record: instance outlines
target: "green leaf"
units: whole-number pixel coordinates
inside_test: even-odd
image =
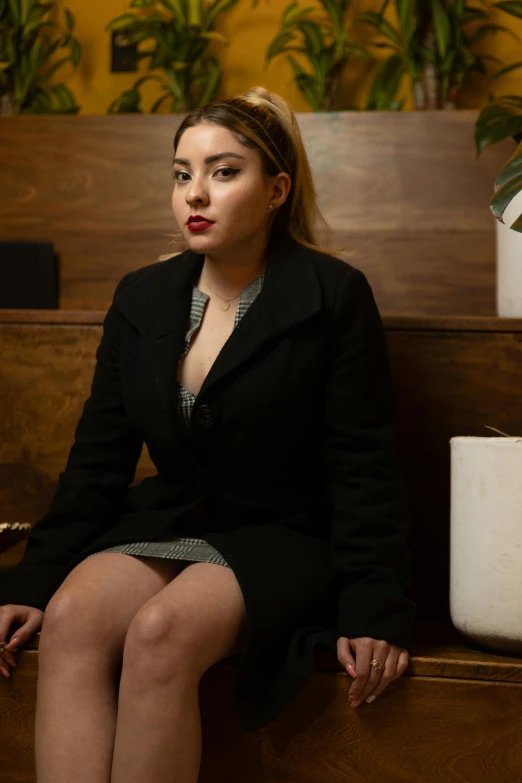
[[[30,0],[19,0],[20,8],[20,21],[23,26],[27,21],[30,9]]]
[[[475,141],[478,157],[485,147],[511,137],[522,130],[522,97],[515,95],[507,95],[490,103],[483,108],[477,120],[475,127]]]
[[[431,9],[435,37],[439,53],[443,60],[447,50],[450,44],[452,31],[447,9],[440,0],[429,0]]]
[[[475,45],[484,38],[491,33],[501,32],[506,32],[510,34],[518,41],[520,41],[520,37],[515,32],[515,31],[503,26],[495,24],[488,24],[480,27],[469,39],[469,44],[473,46]]]
[[[518,18],[522,18],[522,3],[515,0],[504,0],[503,2],[493,3],[493,7],[499,8],[501,10]]]
[[[46,72],[41,74],[40,79],[43,82],[48,81],[51,76],[65,64],[71,60],[71,57],[67,56],[55,61],[51,66]]]
[[[202,0],[188,0],[188,23],[189,27],[202,27]]]
[[[230,40],[226,36],[221,33],[217,31],[210,31],[206,32],[199,33],[198,37],[202,39],[209,40],[215,40],[226,45],[230,45]]]
[[[495,63],[496,64],[501,65],[503,64],[501,60],[497,57],[489,54],[481,54],[481,58],[484,59],[488,60]]]
[[[355,18],[355,21],[367,23],[374,27],[378,29],[382,20],[382,16],[378,13],[369,11],[359,13]]]
[[[184,25],[187,23],[187,19],[181,4],[179,0],[161,0],[162,4]]]
[[[20,25],[21,19],[20,8],[18,0],[8,0],[10,9],[11,9],[11,14],[13,25],[16,26]]]
[[[295,0],[283,11],[281,22],[281,26],[288,26],[294,24],[303,17],[307,16],[316,10],[314,7],[308,7],[300,8],[299,3]]]
[[[52,103],[48,94],[42,89],[38,88],[32,93],[30,101],[27,106],[27,113],[44,114],[52,113],[53,110]]]
[[[315,80],[312,75],[306,73],[299,63],[291,55],[287,55],[293,70],[297,85],[305,98],[310,104],[315,112],[320,110],[320,102],[316,87],[317,87]]]
[[[495,79],[504,75],[510,72],[522,67],[522,62],[519,61],[503,68],[492,75],[492,78]]]
[[[22,37],[22,41],[30,37],[30,36],[36,29],[44,26],[43,22],[48,13],[47,9],[40,9],[37,7],[31,10],[28,20],[23,30]]]
[[[78,66],[81,59],[82,52],[82,48],[80,42],[76,38],[72,37],[69,42],[69,46],[71,51],[71,57],[73,65],[76,67]]]
[[[131,4],[130,5],[131,8],[147,8],[152,6],[156,6],[157,0],[132,0]]]
[[[515,152],[504,165],[499,173],[495,182],[495,192],[490,201],[490,207],[492,212],[495,217],[503,222],[503,216],[506,209],[513,199],[522,189],[522,142],[517,148]],[[512,229],[520,231],[522,226],[522,222],[519,217],[511,226]]]
[[[72,32],[75,26],[75,17],[73,13],[73,12],[66,8],[64,11],[65,15],[66,23],[66,27],[68,31],[68,32]]]
[[[238,0],[215,0],[204,12],[204,28],[208,30],[212,27],[218,15],[231,8],[237,4]]]
[[[387,20],[382,18],[380,14],[373,12],[363,12],[356,17],[358,21],[366,22],[375,28],[379,32],[390,40],[399,45],[399,36],[396,30]]]
[[[170,92],[166,91],[165,94],[155,101],[150,110],[151,113],[156,113],[160,107],[163,102],[167,99],[171,97],[171,96]]]
[[[266,60],[269,61],[274,57],[288,50],[286,45],[294,39],[294,34],[289,32],[279,32],[276,36],[271,43],[270,43],[266,53]]]
[[[307,20],[301,20],[298,24],[299,29],[301,30],[305,38],[307,50],[311,55],[316,57],[323,51],[325,44],[320,28],[316,25]]]
[[[404,59],[399,55],[394,55],[385,61],[379,70],[370,91],[367,104],[367,110],[387,110],[395,99],[403,76],[405,72]]]
[[[109,22],[105,29],[111,31],[124,30],[135,24],[139,21],[135,15],[128,13],[118,16]]]
[[[206,86],[200,97],[197,108],[200,108],[214,99],[218,91],[222,75],[221,69],[217,61],[213,58],[209,58],[206,67],[207,75]]]
[[[410,45],[413,40],[417,26],[418,17],[417,10],[417,0],[396,0],[396,3],[400,28],[403,34],[403,47],[406,52],[409,49]]]
[[[462,15],[461,20],[461,24],[467,24],[471,22],[475,21],[479,19],[489,20],[489,13],[482,9],[477,8],[473,7],[466,7]]]
[[[109,114],[116,113],[141,113],[140,104],[141,97],[138,91],[134,89],[129,89],[124,92],[110,104],[108,111]]]
[[[60,107],[64,109],[71,109],[75,107],[75,100],[73,94],[67,86],[63,84],[57,84],[50,88],[49,92],[55,94],[58,100]]]

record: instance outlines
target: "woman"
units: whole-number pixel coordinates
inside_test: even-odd
[[[314,667],[315,648],[321,643],[336,653],[352,679],[350,702],[354,708],[376,696],[406,669],[416,607],[407,595],[410,579],[405,488],[393,444],[393,396],[383,329],[371,290],[364,274],[315,243],[314,223],[320,216],[307,157],[293,111],[283,99],[258,86],[237,98],[207,105],[185,117],[174,138],[172,209],[189,249],[123,276],[105,319],[90,396],[86,402],[49,512],[32,529],[21,564],[0,574],[0,639],[11,637],[2,655],[7,666],[15,650],[41,627],[35,742],[38,783],[74,779],[124,781],[197,780],[201,747],[198,684],[204,672],[218,660],[239,656],[232,700],[245,731],[257,730],[282,712]],[[158,474],[129,488],[144,441]]]

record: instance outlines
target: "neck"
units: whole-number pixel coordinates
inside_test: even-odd
[[[206,254],[205,259],[197,287],[211,295],[216,293],[225,298],[236,297],[248,283],[260,276],[266,270],[266,246],[247,257],[228,251]]]

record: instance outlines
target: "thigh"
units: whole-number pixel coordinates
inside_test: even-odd
[[[206,563],[193,563],[188,565],[178,577],[167,585],[153,597],[137,612],[130,626],[125,646],[125,657],[130,664],[150,661],[150,650],[154,650],[155,668],[161,671],[166,667],[183,668],[187,665],[201,674],[218,661],[242,650],[246,642],[246,614],[242,591],[233,570],[222,565]]]
[[[121,656],[128,628],[136,612],[173,579],[186,567],[188,562],[115,553],[99,553],[82,561],[71,571],[50,600],[44,614],[39,649],[44,652],[48,641],[50,650],[58,644],[60,648],[78,646],[88,650],[93,648]]]

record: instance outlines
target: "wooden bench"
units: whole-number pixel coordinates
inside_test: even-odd
[[[246,734],[239,727],[229,697],[235,666],[220,661],[205,674],[199,687],[203,735],[203,750],[200,783],[352,783],[517,783],[522,779],[521,743],[522,660],[470,650],[458,643],[451,645],[418,645],[407,672],[371,705],[364,704],[354,712],[348,705],[347,698],[351,679],[329,655],[318,655],[316,669],[282,715],[263,729]],[[0,677],[0,783],[34,783],[34,713],[36,701],[38,635],[17,654],[18,664],[10,680]]]
[[[517,396],[522,385],[522,321],[475,317],[430,318],[385,316],[384,321],[396,391],[398,421],[397,444],[405,466],[412,506],[411,544],[414,555],[416,597],[420,607],[417,640],[407,674],[391,685],[374,705],[364,705],[354,713],[346,703],[350,680],[333,655],[319,650],[315,670],[283,714],[264,729],[244,735],[237,723],[229,698],[235,660],[217,663],[205,676],[200,689],[204,735],[201,782],[314,783],[349,781],[353,783],[432,783],[500,783],[522,780],[522,709],[522,659],[474,649],[457,636],[450,623],[448,601],[449,499],[449,438],[453,435],[484,435],[486,423],[514,435],[522,430]],[[33,522],[48,509],[58,474],[64,466],[84,400],[88,394],[104,312],[0,311],[0,409],[8,414],[0,417],[0,511],[3,518]],[[18,665],[9,681],[0,676],[0,783],[34,781],[33,735],[39,633],[18,654]],[[0,555],[0,566],[14,565],[23,554],[24,541]],[[144,448],[135,482],[155,471]]]

